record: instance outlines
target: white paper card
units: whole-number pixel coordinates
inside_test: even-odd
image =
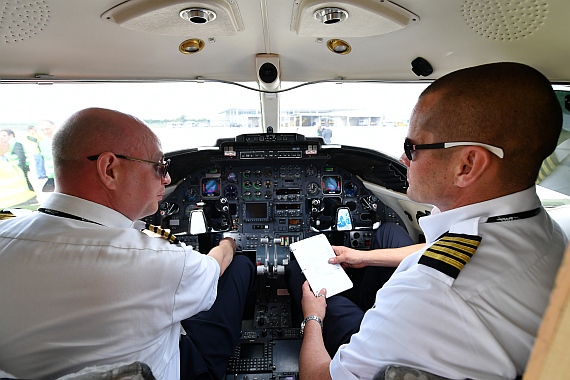
[[[297,260],[315,295],[324,287],[327,291],[327,298],[351,288],[353,286],[352,282],[340,264],[331,264],[327,261],[336,255],[335,254],[328,240],[324,234],[321,234],[290,244],[290,249],[294,253]]]

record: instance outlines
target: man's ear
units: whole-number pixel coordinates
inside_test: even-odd
[[[489,169],[492,162],[492,153],[482,147],[474,146],[468,146],[461,150],[457,163],[455,175],[455,185],[459,187],[467,187],[472,185],[483,177],[484,175]]]
[[[120,166],[119,160],[114,154],[109,152],[105,152],[100,155],[97,161],[97,169],[98,175],[102,183],[109,189],[114,190],[118,188],[117,181],[119,164]]]

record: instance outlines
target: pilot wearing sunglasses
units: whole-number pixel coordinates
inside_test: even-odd
[[[161,379],[197,378],[201,376],[221,377],[238,341],[245,300],[253,286],[254,266],[246,256],[235,256],[236,244],[232,238],[224,238],[206,256],[177,241],[150,237],[140,231],[140,218],[155,213],[171,180],[168,171],[170,160],[165,160],[158,137],[139,119],[116,111],[92,108],[79,111],[70,117],[54,136],[55,191],[36,213],[0,223],[0,276],[6,285],[0,288],[0,309],[3,313],[0,328],[0,367],[23,378],[56,378],[89,366],[140,361],[149,365],[155,377]],[[184,346],[184,356],[180,355],[179,342]],[[187,334],[181,338],[181,324]]]

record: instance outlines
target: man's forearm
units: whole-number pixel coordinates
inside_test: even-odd
[[[304,329],[303,340],[300,352],[299,366],[300,372],[300,380],[311,380],[315,379],[324,380],[331,379],[329,367],[330,366],[331,359],[324,345],[321,328],[318,322],[314,321],[308,321]]]
[[[222,276],[224,272],[230,264],[233,259],[235,252],[235,242],[227,240],[231,238],[229,238],[225,238],[220,241],[219,245],[211,249],[208,255],[213,257],[217,261],[220,266],[220,276]]]
[[[403,259],[411,254],[416,252],[424,247],[426,243],[412,245],[398,248],[393,248],[377,249],[366,252],[362,262],[369,266],[397,267]]]

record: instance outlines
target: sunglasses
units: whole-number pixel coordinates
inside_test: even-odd
[[[170,159],[165,160],[167,161],[156,162],[148,160],[140,159],[122,155],[112,153],[118,158],[133,161],[148,163],[158,166],[158,170],[160,170],[163,178],[166,178],[170,164]],[[91,161],[95,161],[99,158],[100,154],[98,155],[89,156],[86,158]]]
[[[424,144],[416,145],[412,144],[409,138],[405,138],[404,145],[404,150],[405,154],[409,161],[413,161],[413,152],[417,150],[428,149],[443,149],[460,146],[477,146],[482,147],[486,149],[500,158],[504,158],[504,152],[501,148],[486,144],[482,143],[474,142],[448,142],[442,143]]]

